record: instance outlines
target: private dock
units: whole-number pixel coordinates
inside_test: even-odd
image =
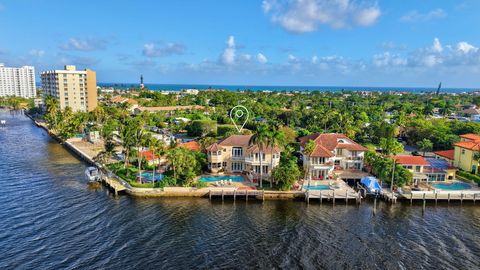
[[[265,191],[263,190],[239,190],[235,188],[230,188],[226,189],[210,189],[208,193],[208,196],[211,201],[213,197],[214,198],[217,197],[221,197],[222,201],[224,201],[226,197],[233,198],[234,202],[238,198],[243,198],[247,201],[251,198],[259,199],[263,201],[264,199],[265,201]]]
[[[423,192],[419,191],[417,192],[412,192],[408,194],[403,194],[401,198],[405,200],[409,200],[411,204],[415,201],[422,201],[424,202],[429,201],[433,201],[436,203],[439,201],[445,201],[449,202],[452,201],[459,201],[462,203],[465,201],[469,201],[475,204],[480,198],[480,191],[464,191],[460,192],[456,191],[448,192],[436,192],[432,191],[428,192]]]
[[[336,201],[336,200],[340,200],[344,201],[347,205],[349,200],[353,200],[357,203],[361,202],[362,197],[360,192],[356,192],[352,189],[350,190],[345,190],[344,192],[340,191],[332,190],[309,190],[305,191],[305,201],[309,204],[311,199],[317,199],[322,204],[324,200],[331,201],[334,205]]]

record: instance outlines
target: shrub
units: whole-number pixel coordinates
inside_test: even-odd
[[[459,171],[461,170],[457,171],[457,175],[480,184],[480,176],[475,175],[465,171]]]

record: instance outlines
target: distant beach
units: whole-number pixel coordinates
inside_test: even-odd
[[[424,87],[384,87],[340,86],[271,86],[249,85],[217,85],[195,84],[145,84],[146,89],[154,90],[179,91],[185,89],[197,89],[201,90],[212,89],[222,89],[232,91],[265,91],[280,92],[284,91],[288,92],[301,91],[316,91],[327,92],[350,91],[390,92],[406,92],[419,93],[434,92],[438,89],[434,87],[430,88]],[[139,87],[139,83],[98,83],[98,86],[107,88],[112,87],[118,89],[126,89]],[[457,93],[478,91],[480,89],[468,88],[441,88],[441,93]]]

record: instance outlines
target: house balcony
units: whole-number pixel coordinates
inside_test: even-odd
[[[224,161],[224,159],[222,155],[209,155],[208,157],[208,161],[214,163],[220,163]]]
[[[347,156],[349,157],[345,157],[345,161],[348,162],[359,162],[363,161],[363,159],[365,158],[361,157]]]
[[[260,163],[260,159],[256,158],[250,158],[248,157],[244,159],[246,163],[254,165],[259,165]],[[262,165],[265,165],[270,164],[271,160],[264,159],[263,161],[262,159]],[[279,162],[276,162],[274,159],[274,164]]]

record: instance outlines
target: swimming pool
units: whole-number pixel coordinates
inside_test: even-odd
[[[305,189],[308,190],[329,190],[331,189],[329,185],[318,185],[316,186],[306,186]]]
[[[201,175],[199,181],[204,182],[214,182],[224,180],[232,180],[232,182],[244,182],[245,180],[243,176],[233,175],[215,176],[205,175]]]
[[[141,175],[141,177],[142,182],[153,182],[153,173],[151,172],[142,172]],[[160,181],[164,178],[163,174],[157,173],[155,173],[155,182]],[[139,178],[140,174],[137,174],[137,178],[138,176]]]
[[[462,190],[471,189],[472,187],[470,184],[458,182],[454,182],[456,183],[440,183],[432,184],[433,187],[444,190]]]

